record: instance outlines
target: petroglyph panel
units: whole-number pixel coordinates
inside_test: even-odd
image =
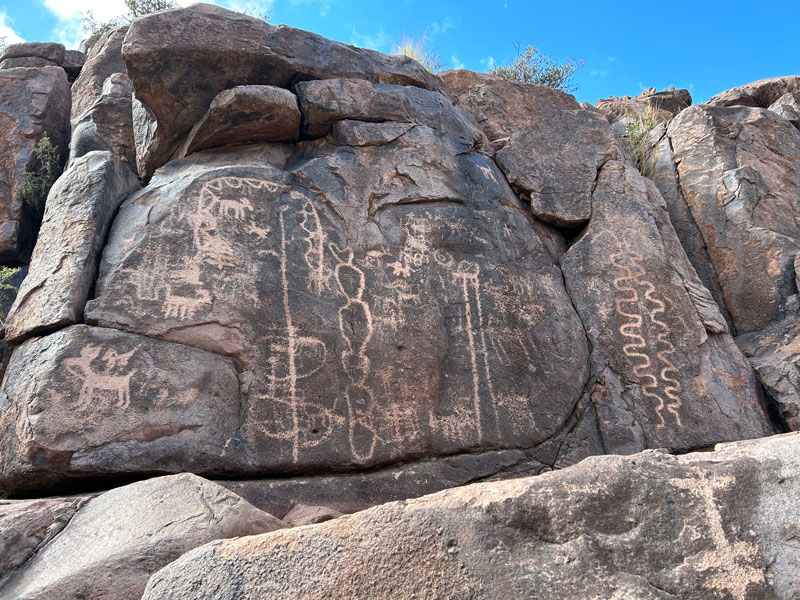
[[[14,352],[0,396],[0,484],[9,490],[33,488],[68,477],[78,477],[107,473],[151,473],[155,471],[187,470],[223,474],[234,464],[233,442],[239,421],[239,386],[232,360],[193,348],[110,329],[78,325],[26,342]],[[16,426],[20,418],[27,424],[23,429]]]
[[[119,220],[138,219],[142,227],[115,226],[101,269],[97,296],[86,309],[90,322],[171,340],[231,357],[237,366],[243,397],[242,424],[237,445],[242,470],[321,468],[336,469],[389,462],[422,455],[490,448],[533,446],[558,432],[578,399],[588,372],[585,335],[563,289],[560,274],[495,166],[483,157],[465,152],[463,142],[417,126],[398,141],[362,151],[332,146],[316,146],[289,171],[254,165],[221,167],[201,173],[181,170],[124,203]]]
[[[590,338],[600,387],[596,389],[608,451],[631,451],[632,424],[643,431],[639,447],[660,446],[675,449],[703,447],[720,441],[762,436],[771,430],[751,369],[728,333],[706,327],[709,306],[715,306],[683,253],[661,200],[651,183],[640,176],[631,166],[611,161],[601,171],[593,198],[593,217],[587,229],[561,260],[565,281]]]

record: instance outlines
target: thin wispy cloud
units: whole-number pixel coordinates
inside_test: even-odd
[[[453,69],[461,69],[465,68],[465,63],[460,60],[457,55],[452,55],[450,60]]]
[[[434,22],[428,26],[427,33],[429,38],[433,38],[440,34],[446,33],[448,30],[456,28],[458,22],[449,16],[447,16],[440,22]]]
[[[0,37],[5,44],[12,44],[26,41],[22,37],[17,34],[12,27],[13,23],[8,17],[5,11],[0,12]]]
[[[489,56],[483,59],[480,59],[480,63],[484,68],[484,70],[488,71],[492,69],[496,66],[495,60],[493,56]]]

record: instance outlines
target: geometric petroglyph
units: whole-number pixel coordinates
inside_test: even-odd
[[[124,369],[137,349],[135,348],[129,352],[120,355],[113,348],[106,348],[104,353],[102,346],[89,345],[82,348],[78,357],[70,357],[63,360],[65,368],[71,375],[83,380],[82,386],[77,400],[79,409],[89,409],[96,398],[96,394],[109,394],[116,399],[116,407],[121,408],[127,408],[130,403],[130,379],[136,374],[137,370]],[[99,370],[92,366],[93,361],[98,360],[106,366],[103,370]],[[128,371],[119,374],[119,370]]]
[[[665,411],[673,416],[677,425],[681,427],[681,419],[679,411],[681,404],[681,383],[673,376],[678,372],[670,357],[676,351],[670,339],[670,329],[662,318],[665,312],[665,303],[656,294],[655,286],[646,277],[646,270],[641,266],[642,257],[635,253],[628,253],[628,265],[621,260],[626,254],[620,246],[618,251],[611,256],[612,263],[625,274],[614,279],[612,283],[615,289],[628,295],[616,299],[616,313],[628,320],[619,327],[619,333],[630,341],[623,346],[623,354],[634,362],[633,371],[641,383],[643,394],[654,402],[654,409],[659,421],[658,428],[666,426]],[[646,314],[651,325],[658,331],[655,342],[659,349],[655,354],[655,361],[652,356],[653,350],[643,335],[644,318],[640,312]],[[646,308],[641,306],[641,297],[646,302]],[[643,288],[643,296],[634,285]]]
[[[455,274],[456,278],[460,283],[464,310],[465,328],[470,355],[472,379],[473,421],[479,443],[483,441],[484,425],[481,419],[481,390],[484,386],[488,393],[492,407],[495,412],[495,424],[497,424],[497,405],[489,362],[489,348],[487,344],[481,298],[480,268],[478,264],[465,261],[461,261]]]
[[[345,344],[341,357],[344,372],[348,379],[345,395],[348,413],[348,435],[352,457],[361,463],[372,457],[378,438],[374,419],[375,404],[374,391],[365,383],[372,367],[366,352],[367,346],[374,332],[370,308],[363,298],[365,287],[365,276],[363,270],[355,265],[353,250],[349,248],[340,249],[335,243],[329,243],[329,249],[337,261],[334,271],[335,279],[347,302],[338,309],[340,332]]]
[[[288,243],[286,231],[285,214],[290,210],[290,206],[282,206],[278,212],[280,235],[280,250],[278,255],[281,277],[282,304],[284,316],[285,334],[269,343],[269,352],[266,396],[259,398],[262,403],[262,411],[266,411],[268,418],[262,418],[256,423],[267,437],[291,441],[293,462],[298,463],[300,449],[317,445],[329,437],[333,429],[344,421],[334,411],[314,402],[300,398],[297,382],[316,373],[326,363],[327,349],[323,341],[313,337],[299,335],[294,323],[289,298],[288,263]]]

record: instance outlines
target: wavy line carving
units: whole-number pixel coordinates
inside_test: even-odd
[[[672,415],[680,427],[681,421],[679,410],[681,403],[680,395],[681,389],[680,383],[674,376],[678,371],[670,357],[676,351],[669,337],[670,331],[668,326],[661,317],[666,311],[665,303],[657,297],[655,287],[646,277],[647,273],[641,264],[642,259],[640,255],[631,252],[628,265],[620,260],[625,254],[621,248],[611,256],[612,263],[625,274],[613,279],[612,286],[626,295],[615,300],[617,314],[629,320],[619,327],[620,334],[630,341],[622,346],[623,354],[634,362],[634,373],[640,381],[643,394],[654,402],[654,409],[659,421],[658,428],[666,426],[665,411]],[[663,347],[654,355],[662,367],[659,371],[648,353],[648,344],[642,334],[644,321],[643,317],[638,311],[641,300],[639,292],[635,286],[644,288],[643,299],[653,307],[646,311],[650,322],[658,329],[657,342]]]

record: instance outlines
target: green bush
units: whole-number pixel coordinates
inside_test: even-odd
[[[583,66],[583,61],[575,61],[569,58],[566,63],[561,65],[540,52],[538,48],[531,45],[522,50],[520,44],[516,44],[517,56],[506,65],[492,67],[490,74],[502,77],[510,80],[543,85],[567,92],[577,90],[577,85],[572,82],[571,78],[578,69]]]
[[[5,306],[11,303],[12,299],[18,293],[18,287],[8,283],[20,271],[20,267],[16,267],[0,266],[0,326],[4,326],[6,317]]]
[[[18,196],[24,204],[38,211],[43,207],[50,189],[62,172],[61,164],[59,158],[59,148],[53,145],[48,135],[46,133],[39,141],[35,147],[33,153],[35,164],[33,170],[25,174],[23,182],[18,191]]]
[[[403,35],[400,44],[394,44],[391,51],[393,55],[406,56],[413,59],[430,72],[434,74],[442,70],[442,65],[439,59],[439,55],[434,53],[428,49],[426,40],[427,32],[419,39]]]

